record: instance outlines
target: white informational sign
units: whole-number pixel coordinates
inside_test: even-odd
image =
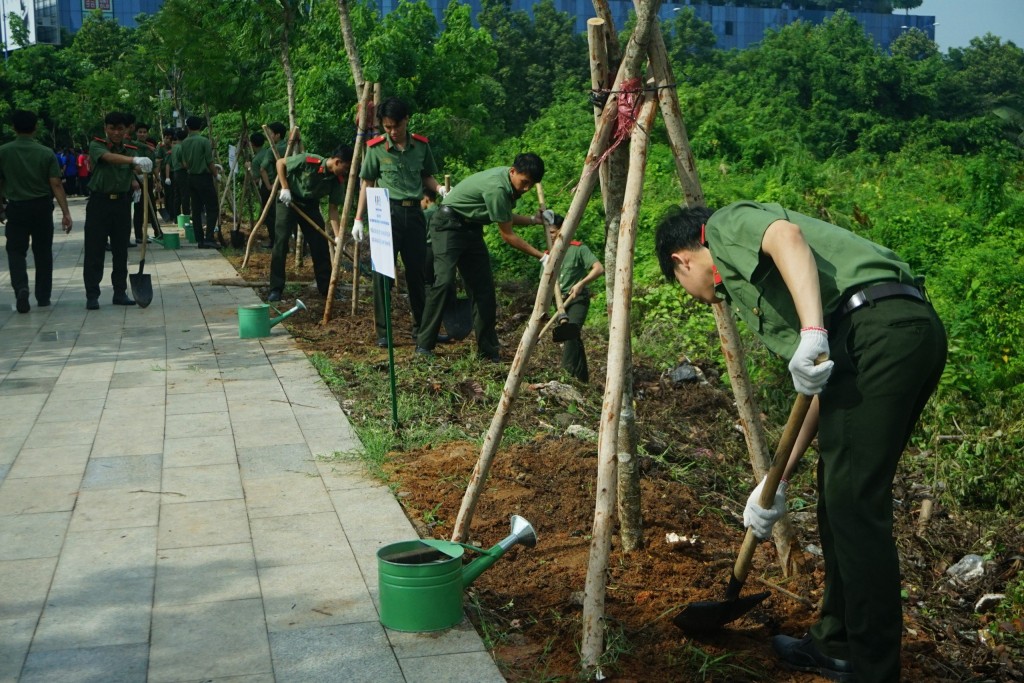
[[[229,145],[228,151],[229,167],[230,171],[233,175],[237,170],[237,149],[235,145]]]
[[[367,188],[367,217],[369,229],[370,250],[372,270],[391,279],[396,278],[390,206],[388,190],[384,188]]]

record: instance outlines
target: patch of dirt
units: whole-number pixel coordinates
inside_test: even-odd
[[[635,374],[639,439],[650,451],[686,470],[686,486],[669,478],[665,465],[642,458],[645,549],[629,554],[621,554],[618,535],[614,536],[606,594],[608,664],[603,671],[615,681],[715,680],[811,682],[820,678],[781,669],[771,651],[770,638],[777,633],[800,635],[812,624],[824,581],[821,557],[804,552],[802,575],[787,579],[781,576],[773,543],[759,545],[743,596],[770,589],[772,596],[748,614],[716,633],[698,637],[681,633],[670,620],[686,603],[722,599],[742,537],[742,500],[730,499],[729,490],[746,490],[747,458],[729,395],[718,386],[715,362],[700,363],[711,384],[673,384],[639,358]],[[471,543],[487,549],[509,534],[509,515],[519,514],[531,522],[539,535],[536,549],[514,547],[467,590],[470,615],[494,647],[494,654],[509,681],[569,680],[578,675],[582,604],[590,547],[597,462],[597,444],[559,435],[569,421],[597,429],[605,364],[604,341],[587,335],[592,384],[581,388],[587,400],[573,410],[524,386],[510,423],[536,435],[531,442],[501,447],[473,518]],[[986,646],[978,640],[987,620],[973,614],[973,603],[984,592],[1000,592],[1024,561],[1024,533],[1018,523],[1004,523],[993,530],[984,516],[938,509],[924,535],[917,531],[925,454],[907,454],[897,481],[897,530],[907,592],[904,623],[903,674],[906,681],[1024,680],[1015,652],[1004,646]],[[478,444],[446,441],[413,452],[395,453],[388,472],[408,515],[423,537],[450,538],[467,482],[480,453]],[[359,315],[349,316],[351,289],[345,286],[330,323],[320,325],[324,302],[313,286],[290,286],[285,299],[298,295],[310,309],[285,323],[307,352],[376,365],[386,364],[387,351],[376,347],[368,278],[363,277]],[[532,304],[532,293],[505,286],[499,296],[503,363],[488,370],[499,383],[504,377]],[[483,434],[495,407],[470,381],[459,383],[441,372],[435,393],[458,392],[463,398],[454,420]],[[943,571],[967,552],[976,552],[984,537],[1006,549],[979,585],[953,587]],[[412,362],[407,300],[396,295],[394,325],[398,363]],[[258,251],[241,277],[265,288],[270,253]],[[818,544],[813,513],[793,514],[802,548]],[[558,352],[552,343],[539,343],[531,367],[557,369]],[[438,348],[441,371],[446,360],[474,353],[472,339]],[[305,267],[288,273],[289,283],[313,281],[308,258]],[[795,484],[790,493],[814,504],[814,488]],[[665,542],[668,532],[696,540],[674,548]],[[356,405],[366,397],[347,395],[346,405]],[[777,583],[795,598],[765,586]],[[237,267],[242,254],[228,256]]]

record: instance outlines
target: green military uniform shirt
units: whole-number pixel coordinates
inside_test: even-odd
[[[265,144],[253,155],[251,162],[251,170],[256,179],[261,188],[263,185],[260,170],[263,166],[265,158],[270,152],[269,146]],[[273,176],[271,176],[271,183],[273,180]]]
[[[386,135],[377,136],[367,142],[366,155],[360,170],[360,179],[375,182],[377,187],[388,189],[389,199],[397,201],[420,200],[423,194],[423,177],[436,175],[437,170],[427,137],[415,134],[409,134],[404,150],[399,150],[390,136]]]
[[[91,142],[89,148],[89,155],[92,168],[89,187],[91,191],[102,194],[126,193],[130,192],[134,166],[130,164],[114,164],[101,161],[101,156],[107,152],[127,156],[134,156],[133,151],[123,144],[115,145],[107,139],[101,138],[94,138]]]
[[[179,140],[178,144],[174,145],[169,155],[169,158],[172,172],[178,172],[184,170],[182,152],[183,152],[181,143]]]
[[[559,275],[559,286],[563,295],[567,295],[571,287],[587,276],[593,266],[598,260],[587,246],[577,241],[572,241],[566,252]],[[589,296],[588,290],[584,288],[577,299],[583,299]]]
[[[266,171],[268,178],[272,184],[276,175],[276,162],[278,157],[284,158],[287,151],[287,141],[283,139],[272,145],[277,151],[276,157],[268,145],[265,149],[266,154],[262,159],[260,168]],[[258,168],[256,173],[259,174]]]
[[[155,150],[154,159],[154,171],[159,177],[163,178],[164,176],[165,167],[169,162],[169,158],[170,152],[163,144],[159,144]]]
[[[512,210],[517,200],[514,193],[509,174],[511,167],[503,166],[482,171],[472,175],[457,184],[442,201],[443,206],[449,207],[469,221],[480,224],[508,222],[512,220]]]
[[[213,163],[213,157],[212,146],[209,139],[197,133],[190,133],[188,137],[178,144],[182,148],[181,157],[183,163],[190,175],[210,174],[209,165]]]
[[[716,211],[707,222],[706,231],[707,244],[721,280],[719,289],[741,317],[772,351],[789,359],[798,347],[800,323],[792,297],[777,267],[760,253],[764,232],[775,221],[786,220],[799,226],[818,266],[823,313],[827,317],[837,309],[846,294],[870,284],[887,281],[919,285],[909,266],[889,250],[843,229],[774,204],[740,201]]]
[[[286,157],[286,176],[290,191],[294,198],[302,200],[316,200],[325,196],[329,196],[329,203],[339,206],[344,202],[345,179],[336,176],[327,170],[326,159],[320,156],[312,154],[303,154]]]
[[[30,135],[20,135],[13,141],[0,146],[0,180],[3,184],[3,193],[8,200],[21,201],[37,199],[51,196],[52,192],[48,179],[61,177],[60,167],[52,150],[37,142]]]

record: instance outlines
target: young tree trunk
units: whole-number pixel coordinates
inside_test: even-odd
[[[481,449],[481,453],[467,486],[453,530],[452,541],[464,541],[467,536],[479,497],[509,417],[510,410],[519,390],[522,369],[528,361],[535,346],[542,318],[551,304],[554,281],[553,275],[561,265],[568,245],[580,221],[597,181],[595,164],[605,149],[617,118],[617,99],[611,96],[604,109],[599,126],[593,137],[584,162],[580,180],[558,237],[553,244],[535,300],[534,309],[515,356],[498,405]],[[622,82],[626,73],[636,74],[646,51],[646,35],[642,42],[631,40],[627,54],[619,68],[613,88]],[[651,19],[657,8],[639,13],[638,26],[644,26],[643,32],[649,33]]]
[[[590,672],[598,666],[604,644],[604,602],[606,590],[606,577],[612,532],[612,515],[616,497],[614,488],[622,398],[626,390],[630,330],[629,319],[632,299],[633,267],[632,255],[635,244],[637,219],[642,196],[644,173],[649,147],[648,131],[652,130],[658,101],[651,96],[642,106],[631,139],[629,172],[618,245],[618,262],[616,276],[616,293],[609,330],[609,350],[599,443],[596,501],[583,608],[583,633],[581,647],[582,668]]]
[[[347,0],[337,0],[341,32],[352,74],[356,98],[358,102],[363,96],[364,80],[361,62],[353,34]]]
[[[278,190],[280,185],[280,180],[275,171],[274,182],[267,203],[263,208],[260,216],[256,224],[252,227],[247,242],[245,254],[241,266],[242,270],[246,267],[253,243],[259,227],[263,225],[270,208],[277,199]],[[289,135],[288,144],[286,148],[285,156],[290,155],[293,150],[293,146],[297,144],[299,133],[298,128],[293,128]],[[264,124],[263,131],[268,141],[271,140],[271,132],[268,127]],[[275,146],[272,143],[270,148],[276,160],[280,158]],[[271,227],[267,230],[272,230],[275,228]]]
[[[289,41],[290,31],[294,21],[294,11],[290,2],[286,0],[282,5],[284,12],[282,27],[280,46],[281,61],[286,83],[288,105],[289,125],[293,130],[297,125],[297,118],[295,88],[295,81],[290,58],[290,48]]]
[[[327,324],[331,318],[334,297],[340,273],[344,241],[349,215],[352,209],[353,202],[357,201],[359,190],[359,169],[365,146],[367,123],[366,119],[368,112],[367,105],[372,95],[373,85],[365,82],[359,104],[357,120],[357,131],[353,148],[353,155],[346,187],[346,191],[343,208],[341,213],[338,233],[334,237],[335,243],[334,260],[332,264],[332,272],[321,324]],[[358,270],[358,262],[353,262],[353,269]]]

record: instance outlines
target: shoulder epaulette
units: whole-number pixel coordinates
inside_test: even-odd
[[[582,246],[582,242],[573,240],[569,243],[573,246]]]
[[[307,155],[305,160],[307,164],[308,163],[320,165],[321,161],[318,157],[312,156]]]
[[[138,150],[138,147],[125,143],[124,144],[125,148],[134,150]]]
[[[418,134],[412,133],[411,137],[421,142],[425,143],[429,143],[429,139],[425,136]]]
[[[110,142],[104,138],[94,137],[93,140],[97,142],[99,142],[109,147],[112,146]]]
[[[366,145],[369,147],[379,144],[385,140],[385,135],[379,135],[367,141]]]

